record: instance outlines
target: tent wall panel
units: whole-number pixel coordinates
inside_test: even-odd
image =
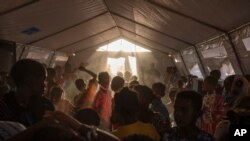
[[[159,4],[172,10],[177,11],[186,15],[207,23],[209,23],[217,27],[226,31],[229,31],[238,27],[250,21],[250,11],[249,13],[250,1],[248,0],[237,0],[239,1],[231,0],[190,0],[192,1],[184,0],[171,0],[173,1],[165,0],[148,0]]]
[[[206,73],[209,74],[211,70],[217,69],[221,70],[223,80],[227,75],[231,75],[237,73],[237,74],[241,74],[241,69],[240,71],[239,66],[234,52],[230,43],[227,38],[224,35],[220,37],[206,42],[201,44],[197,45],[199,54],[201,57],[202,62],[204,66]]]
[[[50,59],[48,66],[53,68],[57,66],[59,66],[64,67],[67,62],[69,58],[69,55],[65,53],[61,52],[54,52]]]
[[[232,34],[231,32],[231,36],[233,40],[234,45],[236,46],[236,50],[239,55],[239,58],[242,64],[243,70],[245,74],[250,74],[250,67],[249,63],[250,55],[250,25],[245,26],[245,27],[235,31]]]
[[[89,38],[81,40],[78,42],[76,42],[68,46],[63,47],[65,48],[60,49],[60,51],[68,52],[71,53],[76,52],[85,48],[92,47],[94,47],[99,44],[103,42],[111,40],[120,37],[119,32],[117,28],[113,28],[107,31],[102,33],[95,36],[93,36]]]
[[[30,58],[28,59],[33,59],[39,62],[48,66],[49,66],[49,63],[52,56],[53,56],[53,52],[50,50],[42,48],[40,48],[32,46],[25,46],[24,52],[23,53],[21,57],[21,59]]]
[[[114,17],[116,21],[117,25],[125,29],[147,38],[155,41],[167,46],[177,49],[182,49],[186,47],[188,45],[177,40],[169,37],[161,33],[146,27],[132,22],[122,18],[118,16],[114,16]]]
[[[181,57],[181,54],[177,53],[179,54],[175,54],[174,53],[173,58],[175,65],[177,68],[179,72],[182,76],[185,76],[189,74],[189,71],[188,73],[185,67],[184,63]]]
[[[34,44],[34,45],[47,48],[53,49],[57,49],[66,45],[70,45],[70,44],[81,40],[97,34],[108,29],[110,29],[113,27],[115,27],[115,23],[113,22],[111,17],[110,14],[107,13],[107,14],[97,17],[87,22],[77,26],[65,31],[46,39],[40,41]],[[103,21],[106,21],[104,24]]]
[[[183,58],[185,61],[185,63],[189,72],[189,74],[195,75],[199,77],[200,78],[204,78],[206,76],[204,70],[203,70],[201,65],[202,65],[198,58],[198,57],[194,48],[192,47],[181,51]]]
[[[4,15],[0,17],[0,30],[1,28],[0,38],[16,41],[17,42],[26,44],[44,37],[55,33],[64,29],[85,21],[97,15],[107,11],[106,6],[104,5],[102,0],[83,0],[85,1],[79,0],[68,0],[64,1],[60,0],[41,0],[33,4],[13,12]],[[30,35],[23,34],[22,31],[32,27],[37,27],[40,31],[34,34]],[[1,6],[4,5],[1,0]],[[14,3],[19,3],[19,0],[16,2]],[[46,44],[45,47],[49,47]],[[43,46],[38,45],[42,48]]]

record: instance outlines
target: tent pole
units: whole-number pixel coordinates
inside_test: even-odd
[[[183,56],[182,55],[181,50],[179,53],[182,61],[186,70],[188,76],[188,74],[190,74],[185,61],[184,60]]]
[[[26,48],[26,47],[27,46],[23,45],[24,46],[18,59],[18,60],[22,59],[22,56]]]
[[[194,45],[193,47],[197,55],[197,57],[201,65],[202,69],[204,75],[207,76],[207,74],[203,63],[200,55],[199,54],[197,47],[197,46]]]
[[[48,67],[50,67],[53,59],[55,55],[55,50],[52,55],[48,65],[50,66]]]

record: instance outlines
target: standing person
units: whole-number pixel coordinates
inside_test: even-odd
[[[57,65],[57,66],[54,67],[55,72],[56,70],[55,80],[58,85],[62,87],[63,87],[64,81],[63,75],[63,71],[62,67]]]
[[[114,93],[116,93],[120,92],[122,88],[123,88],[125,84],[125,80],[121,77],[120,76],[116,76],[112,79],[111,84],[111,88],[113,92],[114,90]]]
[[[120,76],[116,76],[112,79],[111,84],[111,88],[113,92],[114,95],[112,96],[115,97],[120,93],[119,92],[123,89],[125,84],[125,80],[121,77]],[[114,108],[115,104],[114,102],[114,98],[112,100],[112,114],[111,118],[112,130],[117,128],[119,125],[116,120],[118,120],[115,118],[117,118],[116,114],[114,112]]]
[[[163,139],[163,141],[214,141],[214,138],[209,134],[201,130],[196,126],[196,122],[197,120],[200,116],[202,112],[202,95],[194,91],[182,91],[176,95],[176,97],[174,105],[174,116],[177,126],[177,127],[172,128],[172,130],[168,133],[166,133]]]
[[[55,69],[51,68],[47,68],[47,76],[46,81],[47,87],[45,95],[46,98],[51,99],[51,94],[50,96],[51,88],[57,86],[57,84],[55,80],[56,73]]]
[[[165,85],[159,82],[158,83],[154,83],[152,86],[152,89],[155,97],[154,98],[151,105],[151,110],[154,110],[152,111],[157,112],[161,114],[164,118],[164,119],[169,120],[169,113],[165,105],[163,104],[162,99],[165,95],[165,91],[166,89]]]
[[[75,80],[75,85],[79,92],[74,98],[74,102],[73,103],[76,108],[76,109],[80,109],[82,106],[87,104],[85,100],[86,100],[87,96],[86,84],[85,83],[83,79],[79,79]]]
[[[130,81],[130,79],[132,75],[133,74],[129,71],[125,71],[124,75],[125,85],[126,86],[128,86]]]
[[[218,79],[212,76],[207,76],[209,77],[206,77],[202,86],[202,89],[205,95],[204,94],[203,102],[203,106],[202,125],[202,129],[211,134],[214,134],[216,127],[216,126],[221,120],[224,113],[224,109],[223,106],[224,100],[221,94],[220,93],[216,93],[216,87],[218,83]]]
[[[112,109],[112,97],[111,92],[109,89],[110,77],[108,73],[109,72],[100,72],[98,76],[99,89],[97,93],[93,104],[93,108],[99,113],[101,120],[100,128],[104,129],[105,130],[110,130],[111,126],[110,125],[110,120]]]
[[[122,140],[123,139],[129,136],[134,135],[143,135],[148,137],[154,140],[155,141],[160,141],[160,137],[155,128],[151,123],[147,123],[139,121],[137,116],[138,114],[140,105],[137,93],[128,89],[129,88],[125,87],[118,93],[114,99],[115,106],[114,109],[114,113],[118,116],[117,120],[119,124],[119,127],[115,130],[112,131],[113,134]]]
[[[176,88],[171,88],[168,95],[170,101],[169,102],[168,104],[167,102],[167,107],[169,114],[170,121],[171,125],[171,127],[175,127],[176,125],[175,121],[174,120],[174,106],[175,98],[178,92],[178,89]]]
[[[75,82],[76,88],[77,88],[79,92],[74,98],[74,105],[75,105],[77,109],[88,108],[90,108],[93,102],[96,91],[97,80],[97,75],[93,72],[89,70],[82,66],[80,66],[79,69],[80,70],[85,72],[92,76],[92,79],[89,80],[89,83],[87,87],[86,88],[86,84],[83,79],[77,79]]]
[[[30,126],[42,119],[43,115],[46,110],[54,110],[53,104],[47,99],[43,97],[45,90],[46,69],[40,63],[30,59],[24,59],[17,62],[12,68],[10,74],[11,77],[16,86],[16,92],[11,92],[6,94],[0,102],[0,120],[5,120],[19,122],[26,126]]]
[[[51,98],[51,102],[53,103],[56,110],[56,111],[60,111],[64,113],[69,115],[73,113],[74,109],[74,107],[68,100],[63,98],[63,92],[64,92],[62,88],[58,86],[54,86],[56,87],[52,87],[51,90],[50,94]]]
[[[157,131],[160,135],[161,136],[168,130],[170,129],[170,121],[168,115],[165,119],[164,117],[161,113],[155,112],[150,109],[149,106],[152,102],[155,96],[150,88],[144,85],[137,85],[136,87],[135,85],[134,91],[137,92],[138,99],[139,101],[139,105],[138,120],[144,123],[149,123],[153,124]]]

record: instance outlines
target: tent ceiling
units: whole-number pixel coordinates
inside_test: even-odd
[[[233,0],[156,0],[39,0],[18,0],[18,2],[13,0],[4,1],[0,1],[0,38],[41,47],[68,52],[76,52],[88,48],[93,47],[122,36],[130,40],[155,49],[166,52],[178,51],[216,36],[240,26],[250,21],[250,0],[244,0],[237,1]],[[39,28],[39,32],[29,35],[23,34],[22,31],[32,27]]]

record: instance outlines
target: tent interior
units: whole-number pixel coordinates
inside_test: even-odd
[[[208,75],[211,70],[216,69],[220,69],[222,73],[222,79],[231,74],[246,74],[250,73],[250,67],[248,63],[250,52],[250,27],[249,23],[250,19],[250,0],[244,0],[170,0],[60,0],[9,0],[0,2],[0,32],[1,45],[1,69],[5,71],[9,71],[12,62],[25,58],[29,58],[34,59],[51,67],[58,65],[64,66],[66,63],[71,64],[72,68],[76,68],[81,64],[88,64],[88,68],[97,72],[110,69],[111,66],[113,75],[117,71],[124,71],[128,70],[141,78],[145,70],[149,69],[150,64],[155,64],[156,69],[162,74],[162,80],[168,68],[176,67],[180,75],[185,75],[192,74],[202,78]],[[121,45],[125,48],[131,47],[135,51],[127,51],[115,49],[117,51],[109,51],[101,48],[109,48],[112,46],[118,49]],[[149,52],[136,52],[136,46],[149,50]],[[12,52],[8,55],[4,55],[6,50]]]

